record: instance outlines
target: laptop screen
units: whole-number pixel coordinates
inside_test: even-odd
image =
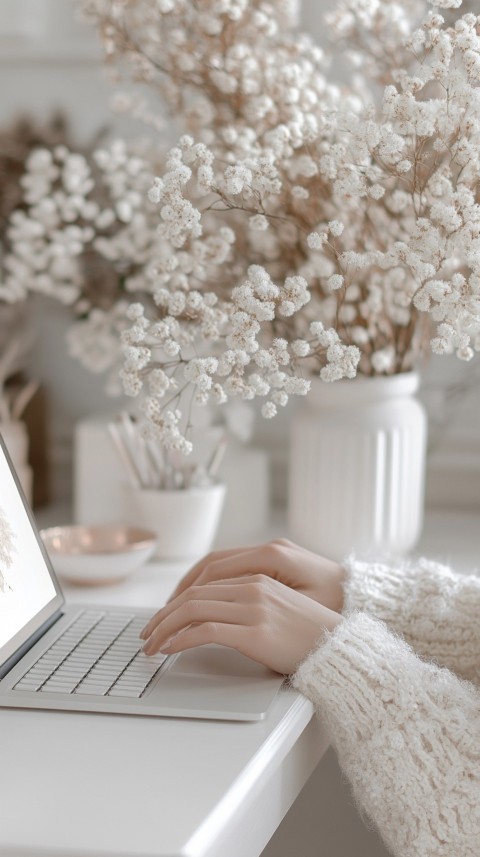
[[[38,630],[63,603],[63,598],[36,530],[31,514],[27,509],[14,472],[0,439],[0,667]]]

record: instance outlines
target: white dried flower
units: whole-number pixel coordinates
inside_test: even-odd
[[[329,221],[328,228],[333,236],[338,237],[344,232],[344,227],[343,223],[337,220]]]
[[[145,417],[155,437],[173,449],[187,451],[186,418],[175,409],[189,397],[203,404],[264,398],[264,414],[269,417],[293,395],[306,395],[309,381],[300,375],[306,370],[329,382],[362,374],[388,374],[409,369],[425,348],[424,315],[429,313],[431,350],[468,360],[480,346],[480,51],[477,15],[441,16],[438,9],[457,9],[460,0],[436,0],[428,15],[425,0],[345,1],[327,17],[338,50],[350,54],[356,67],[350,83],[326,79],[323,52],[294,28],[294,0],[270,4],[238,0],[208,0],[196,4],[163,0],[138,0],[134,3],[81,0],[81,5],[101,31],[108,57],[152,90],[152,99],[130,98],[133,115],[157,128],[161,109],[153,102],[159,91],[185,132],[166,156],[155,149],[146,155],[117,140],[95,153],[94,162],[61,146],[31,156],[22,183],[24,202],[8,223],[8,252],[2,256],[0,297],[13,301],[39,291],[74,305],[82,316],[70,333],[72,351],[92,368],[115,366],[124,343],[123,383],[128,394],[145,396]],[[115,284],[96,305],[97,279],[88,284],[87,273],[92,257],[100,262],[99,283],[113,272]],[[133,305],[126,311],[125,293]]]
[[[313,232],[308,235],[307,239],[307,243],[311,250],[320,250],[328,237],[326,233],[319,234],[318,232]]]
[[[273,401],[269,401],[264,404],[261,409],[262,416],[267,419],[270,419],[276,416],[277,412],[277,409]]]
[[[253,216],[249,220],[250,228],[259,231],[264,231],[269,228],[269,223],[267,218],[264,215],[258,214]]]
[[[327,287],[330,291],[334,291],[339,289],[343,287],[344,281],[344,277],[339,274],[333,274],[328,278],[327,283]]]

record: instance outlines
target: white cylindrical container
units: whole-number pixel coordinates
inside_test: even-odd
[[[131,523],[153,531],[157,538],[155,557],[166,560],[181,559],[196,560],[207,554],[211,548],[216,534],[225,497],[225,485],[221,482],[204,487],[196,487],[183,490],[160,490],[125,487],[128,519]]]
[[[32,504],[33,482],[33,476],[31,468],[28,463],[29,441],[26,426],[22,421],[14,421],[4,422],[0,423],[0,434],[1,434],[10,456],[21,486],[29,504]]]
[[[125,508],[125,493],[123,489],[126,479],[126,474],[107,430],[108,417],[87,419],[76,424],[74,439],[74,519],[77,524],[96,525],[116,522],[131,523],[128,518],[129,509]],[[218,480],[227,484],[228,489],[217,533],[216,544],[221,547],[230,547],[260,538],[268,524],[270,509],[269,461],[266,451],[230,441],[218,473]],[[224,430],[213,427],[194,439],[194,453],[187,461],[192,464],[208,461]]]
[[[424,408],[414,397],[419,385],[419,376],[413,372],[386,377],[358,378],[327,384],[318,380],[293,420],[290,445],[288,519],[290,537],[304,546],[339,562],[350,552],[405,553],[415,545],[421,533],[423,518],[427,422]]]

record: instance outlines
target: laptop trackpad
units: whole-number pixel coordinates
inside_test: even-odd
[[[214,645],[205,645],[182,653],[175,661],[167,672],[173,675],[189,675],[196,676],[201,675],[239,677],[263,677],[275,675],[271,670],[230,648]]]
[[[203,717],[208,719],[235,720],[258,720],[263,718],[282,683],[284,677],[227,647],[208,645],[184,652],[166,662],[166,668],[147,698],[161,705],[163,713],[172,716]]]

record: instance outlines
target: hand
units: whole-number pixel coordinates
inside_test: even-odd
[[[190,586],[235,578],[245,575],[262,574],[277,580],[320,603],[332,610],[340,612],[343,606],[343,583],[345,575],[344,569],[338,564],[300,547],[285,539],[279,539],[260,546],[214,552],[208,555],[194,566],[182,580],[172,595],[170,601],[175,598]]]
[[[337,612],[330,610],[311,598],[270,577],[259,574],[251,575],[188,587],[156,614],[141,634],[142,639],[149,638],[144,648],[145,654],[152,655],[159,651],[170,654],[208,643],[214,643],[228,646],[281,674],[291,674],[323,638],[327,631],[332,631],[343,619]]]

